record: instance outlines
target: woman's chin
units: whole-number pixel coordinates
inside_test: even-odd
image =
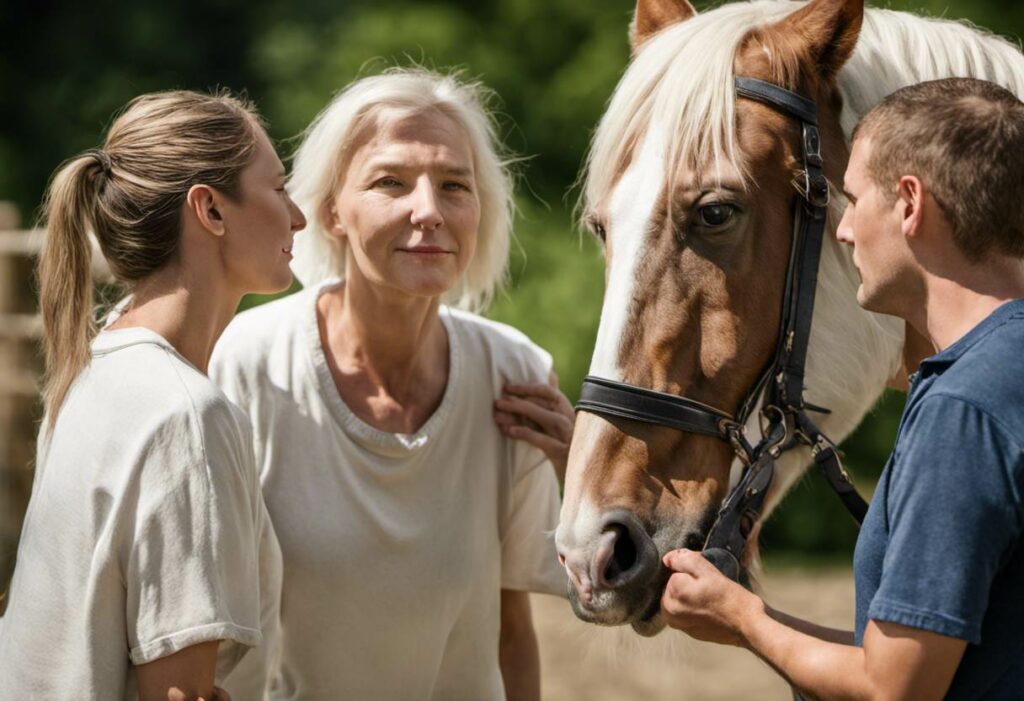
[[[395,286],[407,294],[414,297],[431,298],[442,297],[452,290],[458,283],[458,278],[450,275],[426,275],[410,273],[397,280]]]
[[[267,274],[254,278],[249,278],[248,281],[239,282],[238,285],[244,294],[270,295],[280,293],[289,289],[294,279],[291,269],[286,267],[284,269],[275,271],[271,274]]]
[[[293,281],[293,274],[289,266],[285,266],[283,270],[276,271],[276,274],[264,284],[264,289],[253,291],[259,294],[275,294],[289,289]]]
[[[454,285],[424,285],[413,288],[407,288],[406,291],[410,296],[427,299],[433,299],[442,298],[450,292]]]

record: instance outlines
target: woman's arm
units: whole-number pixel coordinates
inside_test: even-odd
[[[139,701],[199,701],[203,699],[225,699],[223,693],[214,696],[215,673],[219,640],[194,645],[167,656],[136,667],[139,695]]]
[[[863,699],[873,701],[893,699],[941,699],[947,691],[966,647],[966,641],[914,628],[889,623],[872,621],[868,624],[862,647],[822,639],[786,624],[797,619],[776,616],[757,596],[721,575],[699,552],[681,550],[666,554],[665,564],[673,570],[662,601],[662,610],[669,625],[702,640],[746,647],[763,659],[792,684],[806,694],[819,699]]]
[[[499,649],[500,666],[508,701],[540,701],[540,664],[538,644],[533,626],[528,592],[502,589],[501,594],[501,625]]]

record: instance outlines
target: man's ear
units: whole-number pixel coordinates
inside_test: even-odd
[[[902,220],[902,231],[905,237],[912,238],[919,236],[921,232],[920,228],[923,220],[923,212],[925,201],[925,190],[920,179],[912,175],[905,175],[900,178],[897,184],[897,204]]]
[[[186,197],[186,206],[202,227],[216,236],[222,236],[226,230],[225,223],[220,208],[220,195],[214,189],[207,185],[198,184],[191,187]]]

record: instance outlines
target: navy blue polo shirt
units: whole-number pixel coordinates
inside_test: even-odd
[[[854,561],[856,592],[856,642],[860,646],[868,620],[886,621],[966,640],[968,645],[949,692],[950,699],[1024,699],[1024,516],[1024,299],[1004,304],[947,349],[924,361],[912,382],[892,455],[880,479],[858,539]]]

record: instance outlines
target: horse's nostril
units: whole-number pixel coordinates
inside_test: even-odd
[[[622,574],[632,569],[637,564],[637,550],[629,531],[625,526],[618,524],[610,524],[606,530],[616,533],[613,552],[603,573],[603,579],[607,582],[612,582]]]
[[[622,595],[634,594],[644,588],[658,572],[660,563],[656,545],[638,519],[630,512],[624,509],[617,509],[606,512],[602,521],[598,537],[592,541],[592,549],[589,554],[590,565],[589,574],[597,589]]]

